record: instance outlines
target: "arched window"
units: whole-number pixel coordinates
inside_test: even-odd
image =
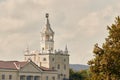
[[[49,40],[49,35],[46,35],[46,40]]]

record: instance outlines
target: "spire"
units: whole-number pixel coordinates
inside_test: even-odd
[[[47,18],[49,18],[49,14],[47,13],[46,12],[47,24],[46,22],[46,27],[50,27],[49,19]]]
[[[29,54],[29,47],[28,44],[25,50],[25,54]]]
[[[49,20],[49,15],[47,12],[45,15],[46,23],[44,28],[43,26],[43,29],[41,31],[41,42],[40,42],[42,54],[44,52],[49,52],[47,51],[52,52],[53,52],[54,48],[54,32],[51,28]]]
[[[65,51],[65,53],[68,53],[68,49],[66,44]]]
[[[51,29],[49,21],[49,14],[47,12],[45,16],[46,18],[46,25],[43,29],[42,31],[43,33],[54,34],[54,31]]]

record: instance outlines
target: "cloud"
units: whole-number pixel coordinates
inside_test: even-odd
[[[59,49],[64,49],[65,45],[68,44],[68,48],[70,52],[70,63],[81,63],[86,64],[88,59],[90,59],[92,55],[92,50],[94,43],[99,42],[97,43],[102,43],[107,34],[106,30],[106,26],[112,23],[113,23],[114,19],[115,16],[119,15],[120,11],[119,10],[120,6],[119,5],[119,1],[117,1],[109,0],[109,4],[107,1],[85,0],[6,0],[2,1],[0,0],[0,33],[1,31],[0,38],[0,44],[1,59],[9,60],[14,59],[22,60],[23,59],[23,55],[24,47],[25,49],[27,42],[30,46],[31,50],[35,49],[39,49],[39,47],[40,29],[44,26],[46,21],[44,16],[46,12],[50,13],[50,21],[52,29],[55,31],[55,45],[56,49],[61,48]],[[9,59],[7,58],[9,55]],[[76,61],[76,57],[78,57],[77,59]],[[19,55],[19,58],[15,58],[18,57]]]

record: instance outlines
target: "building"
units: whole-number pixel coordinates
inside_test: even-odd
[[[55,34],[50,25],[49,20],[49,15],[47,12],[46,17],[46,23],[45,27],[43,27],[40,33],[40,51],[30,51],[29,48],[26,48],[24,56],[25,57],[25,61],[21,62],[17,61],[0,61],[0,80],[68,80],[69,78],[69,56],[67,46],[65,46],[65,50],[55,50],[54,47],[54,34]]]
[[[22,62],[16,61],[0,61],[0,80],[57,80],[57,71],[48,69],[49,68],[41,67],[37,66],[35,63],[30,60],[28,61],[20,61]]]

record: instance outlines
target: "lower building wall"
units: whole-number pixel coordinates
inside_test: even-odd
[[[18,80],[18,78],[17,71],[0,71],[0,80],[10,80],[10,78],[11,76],[11,80]],[[2,79],[2,76],[4,76],[4,79]]]
[[[24,79],[27,80],[27,77],[31,76],[32,78],[32,80],[35,80],[34,77],[36,77],[36,76],[40,78],[38,79],[37,80],[58,80],[57,74],[58,76],[57,72],[53,72],[47,71],[40,73],[22,73],[16,70],[17,71],[12,71],[4,70],[6,71],[1,70],[3,71],[0,70],[0,80],[16,80],[20,80],[20,76],[24,76]],[[4,77],[6,78],[2,79],[2,75],[6,76]],[[11,74],[11,79],[9,77]],[[47,78],[48,78],[49,79],[47,79]]]
[[[53,73],[45,72],[46,73],[42,73],[42,80],[58,80],[57,74],[58,75],[57,73]]]

